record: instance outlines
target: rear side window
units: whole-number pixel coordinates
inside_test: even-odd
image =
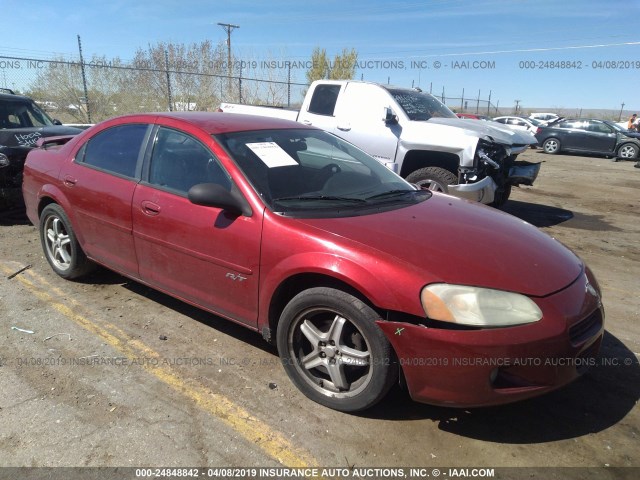
[[[321,84],[316,86],[311,100],[309,105],[308,112],[321,115],[333,116],[338,96],[340,89],[340,85],[324,84],[326,85]]]
[[[217,183],[227,190],[231,190],[231,180],[211,151],[197,140],[186,134],[169,128],[161,127],[157,134],[149,168],[149,183],[161,187],[181,193],[186,194],[192,186],[202,183]]]
[[[84,153],[81,158],[81,162],[109,172],[129,177],[135,177],[136,167],[140,150],[148,128],[147,124],[131,124],[129,125],[116,126],[99,133],[90,139],[83,149]]]
[[[568,129],[578,129],[583,128],[584,124],[584,122],[580,121],[565,121],[555,125],[557,128]]]

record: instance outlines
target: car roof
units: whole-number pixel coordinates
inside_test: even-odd
[[[0,100],[22,101],[31,103],[32,99],[28,97],[16,94],[4,93],[0,93]]]
[[[132,120],[137,121],[143,120],[153,122],[159,118],[179,120],[199,128],[210,134],[218,134],[256,130],[303,128],[312,129],[315,127],[309,127],[297,122],[283,119],[260,116],[220,112],[156,112],[154,113],[144,113],[127,115],[107,120],[111,123],[125,123]]]

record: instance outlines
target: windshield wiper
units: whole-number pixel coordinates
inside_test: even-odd
[[[410,193],[425,192],[427,190],[413,190],[397,189],[395,190],[391,190],[374,195],[367,197],[366,200],[380,199],[381,198],[399,196],[403,196]]]
[[[356,203],[366,203],[366,200],[361,199],[352,197],[335,196],[325,195],[301,195],[299,196],[290,196],[280,197],[272,200],[275,202],[294,200],[308,200],[315,201],[319,200],[324,201],[344,201]]]

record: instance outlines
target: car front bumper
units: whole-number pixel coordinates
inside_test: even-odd
[[[497,187],[497,185],[491,177],[486,177],[481,180],[473,183],[452,185],[449,186],[449,194],[461,198],[485,204],[491,204],[495,199],[495,194]]]
[[[568,384],[597,363],[596,359],[604,333],[604,312],[598,296],[592,293],[586,275],[582,274],[570,287],[547,297],[534,299],[543,312],[543,318],[536,323],[514,327],[476,330],[450,330],[400,322],[377,321],[391,343],[397,355],[410,395],[415,401],[437,405],[465,407],[498,405],[512,402],[543,394]]]

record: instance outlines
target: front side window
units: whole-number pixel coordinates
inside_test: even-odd
[[[231,180],[211,151],[194,138],[182,132],[170,128],[160,127],[155,140],[149,168],[149,183],[164,188],[183,194],[187,193],[194,185],[202,183],[218,183],[228,190],[231,190]]]
[[[76,158],[80,162],[102,170],[132,178],[135,177],[138,160],[143,142],[149,126],[145,124],[128,124],[110,128],[100,132],[90,139]]]
[[[308,110],[311,113],[328,116],[333,116],[339,92],[341,87],[340,85],[326,84],[318,84],[315,89],[309,105]]]
[[[612,129],[604,123],[595,121],[589,121],[587,126],[587,130],[591,132],[608,134],[612,133]]]

